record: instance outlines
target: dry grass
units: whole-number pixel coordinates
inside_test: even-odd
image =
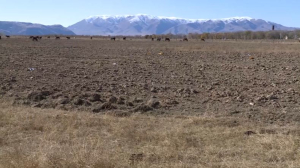
[[[93,114],[85,112],[67,112],[50,109],[45,110],[26,107],[14,107],[7,103],[0,103],[0,167],[6,168],[15,167],[61,167],[101,167],[105,168],[116,167],[215,167],[300,167],[300,139],[299,135],[300,130],[296,125],[283,127],[250,123],[245,121],[227,118],[183,117],[158,117],[141,115],[137,114],[123,118],[106,115]],[[248,136],[243,133],[250,130],[258,133]]]

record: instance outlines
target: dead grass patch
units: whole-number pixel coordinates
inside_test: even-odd
[[[103,115],[84,112],[68,112],[51,109],[46,110],[19,106],[14,107],[7,103],[0,103],[0,167],[38,167],[115,167],[248,167],[296,167],[300,165],[299,155],[300,139],[297,126],[293,125],[281,127],[274,125],[265,125],[252,123],[242,120],[227,118],[214,118],[189,116],[185,117],[171,117],[136,115],[125,117],[118,117],[111,115]],[[243,133],[250,130],[257,133],[249,136]]]

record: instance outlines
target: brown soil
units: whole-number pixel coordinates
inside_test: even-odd
[[[209,41],[203,42],[190,40],[185,43],[173,40],[169,43],[144,40],[113,41],[100,39],[89,40],[85,39],[60,40],[44,39],[38,42],[33,42],[29,39],[17,39],[12,38],[0,41],[0,94],[3,99],[12,98],[16,104],[23,104],[35,107],[46,108],[54,108],[66,110],[85,110],[97,113],[113,112],[132,113],[137,112],[153,114],[174,114],[241,117],[264,122],[285,124],[291,122],[300,121],[299,109],[300,105],[299,83],[300,73],[299,64],[300,45],[295,42],[241,41]]]

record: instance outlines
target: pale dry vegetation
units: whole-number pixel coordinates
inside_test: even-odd
[[[52,109],[42,109],[19,106],[13,106],[9,103],[0,103],[0,167],[6,168],[17,167],[94,167],[178,167],[250,167],[299,167],[300,163],[300,129],[295,125],[287,125],[282,127],[251,122],[235,118],[215,118],[188,116],[175,116],[169,117],[134,114],[126,117],[119,117],[111,115],[102,115],[76,111],[72,112],[60,111]],[[245,131],[252,131],[257,134],[245,135]]]

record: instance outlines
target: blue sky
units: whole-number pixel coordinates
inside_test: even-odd
[[[55,24],[61,24],[64,26],[68,26],[92,15],[113,15],[136,14],[147,14],[157,16],[161,16],[176,17],[194,19],[215,19],[239,16],[248,16],[253,18],[262,19],[275,22],[287,26],[296,27],[300,27],[300,16],[299,12],[300,6],[300,0],[0,0],[0,21],[20,21],[38,23],[50,25]]]

